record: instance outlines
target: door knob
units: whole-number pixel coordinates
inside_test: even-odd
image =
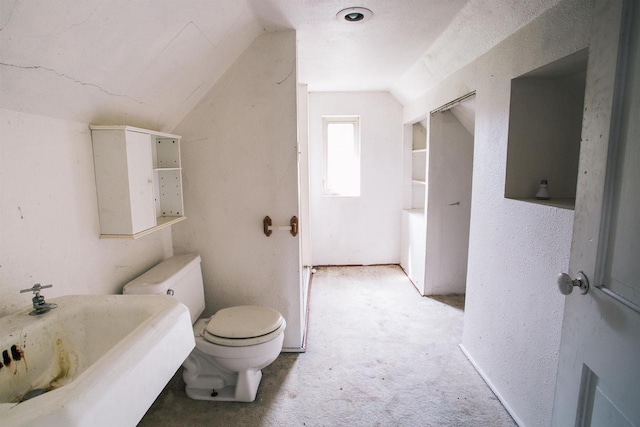
[[[564,295],[568,295],[572,293],[574,287],[578,287],[583,295],[587,293],[589,289],[589,283],[587,278],[585,274],[581,271],[577,273],[575,280],[570,277],[567,273],[562,273],[558,275],[557,282],[560,292]]]

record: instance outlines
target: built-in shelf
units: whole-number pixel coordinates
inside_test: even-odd
[[[585,49],[513,79],[511,83],[511,93],[505,187],[505,198],[568,209],[573,209],[577,183],[578,165],[580,148],[588,53]],[[534,199],[542,180],[547,180],[550,200]]]
[[[403,269],[412,282],[420,292],[422,294],[424,288],[425,256],[425,234],[426,228],[425,211],[421,208],[404,209],[402,213],[401,230],[401,239],[402,243],[401,254],[401,265]]]
[[[575,198],[555,198],[544,200],[532,198],[521,199],[517,198],[512,198],[515,200],[537,204],[565,209],[574,210],[575,208]]]
[[[414,209],[424,209],[425,204],[426,182],[426,161],[428,156],[427,152],[426,133],[425,127],[421,123],[416,123],[411,126],[411,145],[406,148],[410,148],[410,156],[406,159],[410,161],[409,166],[411,173],[411,178],[410,182],[411,190],[411,195],[410,204],[405,205]]]
[[[136,239],[150,234],[155,231],[165,228],[182,221],[187,217],[183,216],[181,217],[157,217],[157,225],[153,227],[134,234],[101,234],[100,237],[102,239],[110,239],[114,238],[119,239]]]
[[[412,215],[423,215],[425,214],[425,210],[420,208],[414,208],[410,209],[404,209],[405,212]]]

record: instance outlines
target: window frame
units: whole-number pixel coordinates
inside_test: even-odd
[[[361,193],[361,146],[360,123],[360,116],[352,115],[346,116],[322,116],[323,162],[322,191],[322,196],[327,197],[360,197]],[[328,137],[328,128],[330,124],[340,124],[343,123],[351,123],[354,127],[353,153],[357,164],[357,191],[348,193],[333,189],[328,187],[329,178],[328,174],[329,170],[328,159],[328,148],[329,144]]]

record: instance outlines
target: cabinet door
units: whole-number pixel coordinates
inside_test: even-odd
[[[156,225],[156,220],[154,198],[153,172],[152,155],[152,142],[149,134],[130,131],[126,131],[126,144],[128,168],[129,192],[131,211],[132,234],[149,229]]]

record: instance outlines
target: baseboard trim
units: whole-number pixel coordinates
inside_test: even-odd
[[[283,353],[305,353],[306,351],[308,335],[309,319],[310,308],[311,294],[311,288],[313,276],[312,269],[315,267],[309,266],[302,267],[309,270],[308,281],[306,285],[308,287],[307,292],[307,300],[305,317],[304,321],[303,330],[302,345],[299,347],[285,347],[280,351]]]
[[[342,267],[361,267],[368,266],[366,267],[381,266],[400,266],[400,264],[398,263],[392,262],[390,263],[385,263],[363,264],[332,264],[314,265],[313,268],[321,268]]]
[[[283,347],[281,351],[283,353],[302,353],[306,352],[306,349],[303,347]]]
[[[481,377],[501,403],[506,410],[516,423],[519,427],[524,427],[525,425],[522,421],[516,414],[497,389],[488,377],[475,361],[462,344],[459,344],[459,347],[464,354]]]

